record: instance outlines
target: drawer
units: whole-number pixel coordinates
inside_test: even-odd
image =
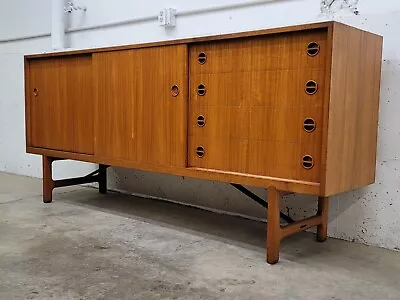
[[[189,147],[188,151],[189,159],[188,158],[189,167],[198,167],[202,168],[238,172],[243,173],[247,173],[248,167],[248,163],[247,159],[248,155],[248,147],[249,143],[247,139],[229,138],[213,138],[189,136]]]
[[[325,68],[327,49],[327,33],[326,29],[314,30],[276,34],[263,36],[202,43],[190,45],[190,74],[207,73],[215,73],[252,71],[256,70],[285,69]]]
[[[250,112],[249,116],[249,139],[256,141],[299,143],[314,144],[321,145],[321,141],[323,125],[323,112],[322,108],[303,107],[285,107],[274,109],[266,107],[253,107]]]
[[[304,143],[274,142],[261,141],[249,141],[249,159],[248,172],[251,174],[298,180],[313,182],[319,182],[320,166],[321,149],[320,145]]]
[[[321,149],[319,145],[315,144],[301,143],[277,142],[261,141],[229,138],[213,138],[193,136],[189,136],[188,162],[190,167],[195,167],[227,171],[280,178],[315,182],[319,182]]]
[[[251,103],[251,81],[250,72],[244,73],[235,73],[213,74],[202,74],[192,75],[190,78],[190,104],[197,106],[249,106]]]
[[[256,141],[283,142],[293,143],[298,142],[302,143],[321,144],[322,128],[322,108],[281,108],[277,109],[268,107],[247,108],[235,107],[199,107],[201,108],[191,110],[189,116],[189,135],[193,136],[213,138],[234,138],[247,139]]]
[[[198,74],[190,76],[190,105],[195,106],[242,106],[293,107],[322,107],[323,103],[325,86],[325,72],[321,69],[306,69],[304,70],[277,70],[233,73],[211,74]]]
[[[248,139],[249,131],[250,109],[245,107],[232,106],[228,107],[220,107],[222,106],[212,107],[203,106],[196,109],[191,109],[189,115],[189,135],[202,137],[219,138],[233,138]]]

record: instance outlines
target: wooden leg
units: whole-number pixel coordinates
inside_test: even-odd
[[[322,242],[326,241],[327,237],[328,216],[329,198],[327,197],[319,197],[318,200],[318,211],[317,215],[321,216],[321,224],[317,226],[317,241]]]
[[[87,175],[87,176],[72,178],[57,180],[52,180],[52,163],[56,160],[62,160],[61,158],[57,158],[45,156],[42,156],[43,174],[43,203],[52,203],[52,192],[54,188],[64,187],[95,182],[99,182],[99,192],[103,194],[107,193],[107,165],[99,165],[99,169]]]
[[[274,264],[279,261],[280,243],[283,239],[288,237],[296,233],[301,232],[313,227],[317,226],[317,240],[321,242],[325,241],[327,238],[328,215],[329,197],[318,197],[318,211],[317,215],[284,225],[280,226],[280,202],[283,192],[279,191],[274,187],[270,187],[268,190],[268,209],[267,232],[267,251],[266,255],[268,264]]]
[[[42,164],[43,170],[42,168],[43,174],[43,202],[46,203],[51,203],[52,201],[52,192],[54,188],[54,182],[52,178],[52,165],[53,161],[52,157],[42,156]]]
[[[270,187],[268,190],[268,209],[267,232],[267,254],[266,252],[267,260],[268,264],[276,264],[279,260],[279,254],[281,237],[280,216],[280,200],[281,196],[279,191],[277,191],[275,187]]]
[[[107,166],[105,165],[99,165],[99,193],[104,194],[108,193],[107,192]]]

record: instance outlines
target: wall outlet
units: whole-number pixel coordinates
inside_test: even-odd
[[[160,26],[168,27],[172,27],[176,26],[176,9],[170,8],[166,9],[163,9],[159,12],[158,17],[158,22]]]

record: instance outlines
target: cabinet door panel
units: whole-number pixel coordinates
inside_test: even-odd
[[[94,83],[95,99],[95,155],[120,159],[131,159],[136,160],[137,152],[135,148],[137,135],[134,134],[133,127],[133,105],[135,81],[133,59],[133,51],[117,51],[94,54],[93,59],[95,79]]]
[[[142,138],[140,142],[144,146],[139,149],[143,156],[147,155],[147,163],[153,165],[168,165],[185,167],[187,159],[187,76],[188,69],[187,64],[187,45],[177,45],[179,46],[158,47],[142,49],[137,53],[141,62],[141,66],[139,75],[141,79],[138,89],[142,91],[136,95],[138,103],[142,103],[143,109],[138,119],[143,118],[136,126]],[[180,93],[175,97],[173,96],[171,89],[174,85],[178,87]]]
[[[93,117],[92,112],[93,102],[93,88],[91,55],[84,55],[85,56],[49,58],[31,60],[29,63],[29,85],[30,117],[30,134],[31,140],[27,143],[34,147],[38,147],[72,152],[93,154]]]
[[[94,55],[94,64],[97,77],[95,84],[96,102],[96,138],[95,153],[99,156],[133,161],[147,165],[161,165],[186,166],[187,136],[187,48],[185,44],[176,46],[169,46],[99,53]],[[174,85],[178,86],[179,92],[175,97],[171,90]]]

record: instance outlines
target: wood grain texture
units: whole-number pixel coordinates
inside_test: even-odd
[[[319,197],[318,200],[318,208],[317,215],[321,217],[321,222],[322,223],[317,226],[317,233],[316,237],[317,241],[322,242],[326,241],[327,237],[328,222],[329,206],[329,198],[327,197]]]
[[[42,156],[42,165],[43,177],[42,186],[43,202],[46,203],[51,203],[52,201],[52,193],[55,186],[54,187],[54,182],[52,176],[52,167],[53,159],[50,157],[46,156]]]
[[[333,29],[333,41],[330,97],[329,102],[329,117],[328,122],[326,172],[324,180],[324,188],[323,195],[328,196],[370,184],[375,181],[376,155],[381,66],[382,48],[382,38],[336,22]]]
[[[280,214],[280,203],[282,195],[275,187],[272,187],[267,190],[268,194],[268,208],[267,225],[266,248],[266,259],[269,264],[274,264],[279,261],[279,257],[281,237]]]
[[[95,93],[96,105],[95,113],[96,117],[95,122],[96,126],[95,133],[96,139],[95,152],[97,156],[128,160],[148,165],[186,166],[187,136],[187,45],[178,45],[105,53],[94,54]],[[175,98],[171,92],[172,85],[178,85],[179,93]]]
[[[320,68],[325,63],[326,45],[327,40],[326,29],[316,29],[305,31],[284,33],[228,40],[196,43],[190,45],[190,69],[195,71],[196,74],[235,73],[249,71],[253,72],[256,71],[304,69],[311,69]],[[321,46],[321,51],[316,57],[311,57],[306,54],[307,47],[310,42],[316,42]],[[196,59],[201,51],[207,55],[206,63],[200,65]]]
[[[313,227],[317,227],[317,241],[324,242],[327,238],[328,212],[328,198],[322,197],[318,197],[318,211],[316,215],[288,224],[282,225],[280,223],[280,203],[284,193],[278,190],[273,186],[267,189],[268,195],[268,205],[267,226],[266,247],[267,251],[266,254],[267,262],[270,264],[276,264],[279,260],[280,245],[282,240],[290,236],[300,232],[305,231]]]
[[[333,25],[328,28],[327,36],[328,36],[326,49],[327,53],[326,58],[325,79],[324,77],[325,88],[323,98],[323,117],[322,128],[320,128],[322,135],[321,142],[322,140],[321,155],[320,172],[321,176],[320,183],[320,194],[322,197],[324,192],[326,183],[325,179],[327,156],[327,146],[328,134],[329,112],[329,105],[331,86],[331,75],[333,39]]]
[[[194,44],[190,46],[190,84],[189,121],[189,166],[308,181],[319,182],[320,177],[319,170],[324,95],[327,30],[308,31],[210,43]],[[305,91],[305,83],[311,79],[318,83],[318,92],[309,96]],[[315,162],[312,170],[307,170],[302,167],[302,157],[307,154],[312,155]],[[303,123],[306,118],[313,118],[318,126],[311,134],[303,129]],[[307,47],[310,42],[317,42],[321,49],[319,54],[313,57],[307,54]],[[196,122],[198,115],[205,116],[206,124],[200,128]],[[198,157],[195,150],[199,145],[206,149],[204,157]],[[197,88],[201,83],[206,89],[205,95],[198,95]],[[205,63],[198,63],[199,53],[204,53],[207,59]]]
[[[133,133],[134,107],[135,101],[134,97],[135,93],[133,86],[135,81],[134,67],[134,55],[133,51],[122,51],[118,52],[95,54],[93,56],[94,92],[95,104],[94,108],[95,124],[95,156],[115,157],[116,159],[135,160],[136,150],[137,143],[133,142],[136,137]]]
[[[284,226],[281,226],[281,239],[283,239],[291,236],[299,232],[304,231],[305,231],[311,228],[320,226],[322,220],[321,216],[317,215],[315,215],[295,222]],[[326,226],[328,224],[325,224],[325,228]]]
[[[25,130],[26,146],[26,150],[30,147],[32,146],[31,129],[31,100],[30,95],[31,97],[30,76],[29,70],[30,68],[28,59],[24,58],[24,76],[25,108]]]
[[[29,116],[29,124],[27,128],[27,140],[32,146],[73,152],[93,154],[93,115],[92,111],[93,103],[93,83],[91,55],[64,58],[48,58],[32,60],[29,63],[29,80],[26,94],[28,103],[27,112]]]

